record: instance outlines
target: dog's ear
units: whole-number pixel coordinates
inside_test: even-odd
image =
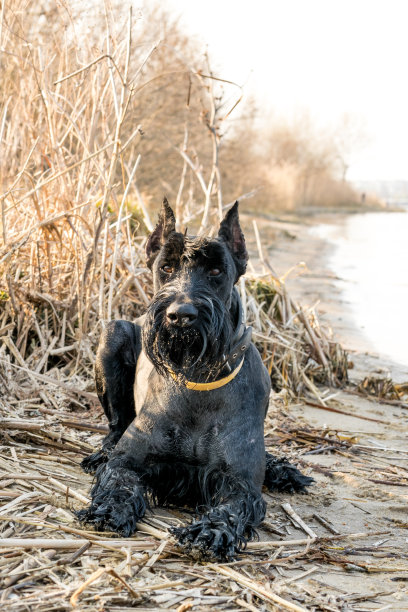
[[[220,225],[218,236],[227,244],[233,256],[237,266],[237,269],[239,276],[245,272],[248,259],[248,253],[246,248],[245,239],[239,223],[238,206],[238,201],[236,201],[226,214]]]
[[[166,198],[164,198],[156,227],[150,235],[146,244],[146,255],[147,263],[150,267],[152,260],[171,233],[175,231],[175,224],[176,226],[175,216]]]

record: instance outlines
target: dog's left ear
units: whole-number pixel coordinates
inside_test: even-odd
[[[156,227],[150,235],[146,244],[146,253],[147,265],[150,267],[155,256],[170,234],[175,231],[176,222],[174,213],[169,204],[166,197],[164,198]]]
[[[220,225],[218,236],[226,243],[234,258],[239,276],[245,272],[248,259],[248,253],[246,248],[245,239],[239,223],[238,206],[238,201],[236,201],[226,214]]]

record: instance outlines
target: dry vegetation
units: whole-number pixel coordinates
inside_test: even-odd
[[[0,255],[3,357],[31,378],[53,372],[90,381],[95,343],[103,320],[134,317],[144,308],[150,297],[150,283],[143,262],[143,243],[155,217],[153,179],[160,170],[159,185],[172,193],[181,227],[194,225],[204,232],[224,213],[219,156],[222,125],[231,109],[231,99],[227,105],[206,60],[204,68],[194,67],[187,41],[161,16],[149,15],[147,19],[106,11],[106,34],[102,48],[96,48],[94,38],[82,36],[81,51],[77,42],[78,32],[70,25],[69,14],[63,9],[56,10],[39,30],[38,4],[29,4],[24,8],[8,3],[3,18],[3,52],[1,167],[3,191],[1,203],[3,245]],[[271,273],[262,280],[241,285],[242,296],[248,291],[248,315],[253,322],[278,389],[285,387],[298,395],[314,376],[345,378],[344,358],[332,363],[333,349],[314,318],[309,320],[286,294],[284,286]],[[105,25],[102,18],[92,26],[102,32]]]
[[[106,9],[86,34],[66,6],[2,0],[1,7],[0,157],[1,209],[0,270],[0,408],[2,415],[1,494],[7,501],[0,513],[2,539],[9,538],[1,566],[4,590],[2,596],[10,610],[27,609],[13,588],[27,589],[27,606],[34,610],[70,609],[69,598],[79,586],[91,586],[92,597],[85,597],[82,609],[95,610],[95,595],[100,598],[99,610],[108,602],[124,610],[127,599],[112,592],[112,588],[95,591],[96,580],[110,576],[142,605],[157,589],[170,589],[169,579],[145,580],[142,593],[127,583],[141,568],[149,572],[158,559],[174,556],[173,571],[182,566],[190,578],[176,579],[173,586],[200,579],[170,543],[160,516],[146,524],[129,545],[75,527],[70,507],[85,501],[90,478],[79,473],[78,460],[90,451],[104,430],[92,383],[94,354],[102,320],[134,317],[142,311],[151,296],[150,277],[144,265],[143,247],[164,191],[173,202],[180,224],[209,232],[231,200],[263,186],[259,197],[287,208],[310,203],[319,179],[341,191],[341,199],[352,197],[348,187],[336,181],[331,168],[293,134],[273,135],[265,153],[256,149],[253,128],[240,128],[223,138],[229,117],[242,96],[239,86],[217,80],[208,62],[166,17],[154,10],[144,17]],[[309,392],[320,403],[318,383],[340,384],[347,379],[347,356],[320,326],[315,314],[294,305],[283,284],[274,274],[255,234],[262,275],[244,280],[239,289],[259,348],[283,402]],[[270,588],[240,574],[243,587],[271,606],[276,600]],[[37,559],[17,547],[23,534],[32,536],[43,551]],[[219,609],[232,598],[209,596],[208,603]],[[220,579],[223,570],[234,581],[232,570],[214,567],[208,568]],[[48,584],[49,604],[44,603],[38,584]],[[250,596],[236,606],[254,610]],[[300,610],[284,596],[282,607]],[[105,566],[108,551],[114,568]],[[37,582],[29,582],[34,570]]]
[[[306,112],[289,121],[272,115],[268,121],[257,119],[257,112],[253,104],[248,104],[249,109],[226,138],[221,149],[222,175],[227,191],[232,184],[239,193],[247,193],[256,197],[248,200],[247,207],[253,210],[255,200],[258,210],[271,211],[309,212],[312,208],[349,209],[360,209],[363,204],[362,194],[357,192],[346,180],[349,157],[352,151],[363,147],[367,137],[361,125],[347,114],[341,117],[338,124],[330,129],[318,129]],[[364,197],[364,207],[380,208],[384,205],[373,196]]]

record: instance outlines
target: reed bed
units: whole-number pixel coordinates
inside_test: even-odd
[[[178,510],[161,510],[149,516],[135,536],[125,541],[78,526],[71,511],[87,502],[91,479],[79,471],[78,462],[96,447],[106,430],[93,385],[94,355],[102,324],[114,318],[133,319],[144,310],[152,295],[151,276],[145,266],[144,245],[149,231],[153,228],[156,208],[148,191],[138,188],[145,165],[143,138],[154,117],[138,122],[142,93],[159,83],[161,92],[168,84],[157,67],[160,47],[173,50],[158,38],[147,42],[135,36],[135,17],[130,13],[115,30],[114,14],[106,7],[102,49],[94,47],[92,38],[82,40],[80,53],[67,16],[63,30],[53,27],[61,22],[62,7],[43,35],[35,29],[37,4],[17,1],[2,3],[0,23],[2,82],[0,89],[0,216],[0,489],[1,603],[8,610],[131,609],[240,609],[299,609],[325,597],[316,591],[309,595],[283,579],[272,586],[272,575],[262,571],[267,559],[270,567],[290,565],[313,554],[321,561],[328,553],[327,527],[320,537],[287,537],[280,524],[270,522],[259,543],[249,544],[247,554],[252,563],[242,572],[240,565],[194,564],[176,548],[166,529],[187,517]],[[325,433],[286,428],[285,404],[300,397],[326,407],[319,384],[341,386],[347,382],[347,355],[320,324],[316,313],[295,303],[271,268],[256,228],[243,228],[253,249],[254,269],[239,285],[248,324],[253,326],[255,341],[269,371],[283,412],[273,416],[281,424],[267,422],[267,443],[274,446],[277,435],[288,458],[305,445],[310,450],[323,443],[343,453],[350,445]],[[175,147],[180,163],[180,177],[173,194],[180,225],[211,233],[229,204],[223,201],[218,154],[222,126],[235,104],[220,105],[216,78],[179,57],[178,68],[188,86],[188,102],[201,118],[196,124],[182,126],[183,140]],[[191,142],[199,134],[206,139],[205,166]]]
[[[155,207],[138,186],[143,167],[144,124],[136,122],[141,102],[140,95],[158,81],[160,88],[149,93],[159,96],[168,84],[159,61],[161,45],[174,54],[166,40],[155,39],[147,44],[132,13],[121,15],[122,24],[115,23],[115,14],[105,8],[102,44],[96,49],[93,38],[83,39],[79,54],[75,31],[61,9],[50,20],[45,33],[38,29],[38,6],[34,3],[22,4],[17,0],[5,4],[2,14],[2,67],[0,140],[1,216],[0,271],[0,384],[18,394],[25,383],[39,389],[53,381],[60,390],[72,386],[81,390],[90,390],[95,350],[102,322],[116,318],[132,319],[142,312],[151,298],[151,279],[144,262],[144,242],[154,223]],[[313,312],[304,311],[290,300],[283,283],[272,275],[245,279],[240,288],[254,335],[277,390],[285,389],[296,397],[306,391],[316,394],[315,382],[341,383],[347,379],[347,358],[340,347],[332,343]],[[189,83],[188,104],[201,116],[200,127],[211,152],[208,167],[204,169],[189,138],[199,127],[185,128],[180,154],[180,179],[174,204],[181,224],[209,233],[224,212],[218,155],[222,126],[231,112],[223,107],[209,65],[206,77],[185,58],[178,59],[177,69]],[[257,235],[258,255],[265,262]],[[58,30],[61,24],[66,28],[65,39]]]

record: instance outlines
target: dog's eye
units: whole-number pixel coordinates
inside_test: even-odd
[[[218,276],[222,273],[221,272],[220,269],[216,268],[214,268],[209,271],[209,275],[213,277]]]
[[[161,269],[164,273],[168,274],[172,274],[174,270],[173,266],[169,265],[163,265]]]

